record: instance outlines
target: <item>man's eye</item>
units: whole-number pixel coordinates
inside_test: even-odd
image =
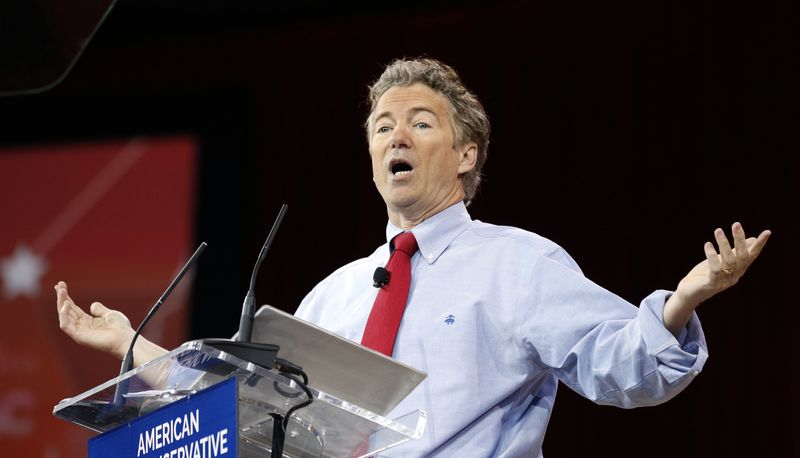
[[[426,129],[430,127],[430,125],[424,122],[420,122],[416,124],[415,123],[415,127],[423,129]]]
[[[382,126],[377,129],[377,133],[385,133],[389,131],[389,127],[387,126]]]

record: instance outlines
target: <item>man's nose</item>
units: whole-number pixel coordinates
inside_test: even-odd
[[[409,148],[411,145],[408,129],[405,126],[399,125],[392,130],[392,135],[390,140],[392,148]]]

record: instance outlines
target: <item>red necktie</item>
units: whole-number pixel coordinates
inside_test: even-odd
[[[379,291],[368,319],[361,344],[391,357],[397,333],[407,302],[409,291],[411,275],[411,258],[418,248],[414,235],[410,232],[403,232],[393,239],[394,249],[386,266],[387,270],[390,274],[388,284],[382,287]]]

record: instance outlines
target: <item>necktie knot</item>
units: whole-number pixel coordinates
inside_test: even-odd
[[[393,239],[393,242],[395,250],[399,250],[405,253],[410,257],[417,251],[418,247],[417,242],[412,232],[402,232]]]
[[[391,357],[394,345],[409,296],[411,277],[411,258],[417,250],[418,246],[414,235],[410,232],[403,232],[395,237],[392,241],[394,248],[385,269],[392,273],[388,283],[380,288],[367,321],[361,343],[370,348]]]

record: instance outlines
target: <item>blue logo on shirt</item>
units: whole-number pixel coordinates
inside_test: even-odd
[[[455,319],[454,315],[451,314],[447,316],[447,317],[444,321],[447,325],[451,325],[454,324],[455,320]]]

